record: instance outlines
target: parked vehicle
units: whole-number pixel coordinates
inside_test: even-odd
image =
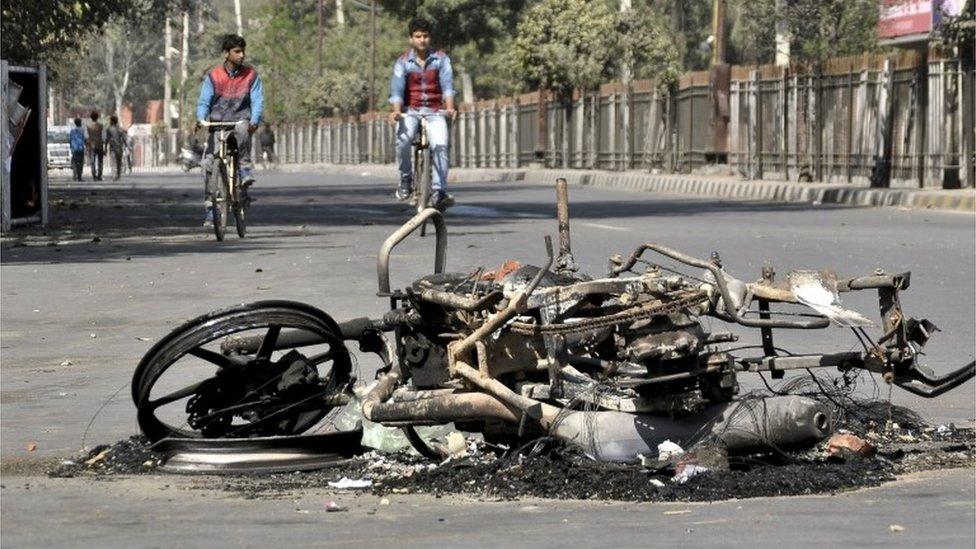
[[[70,126],[49,126],[47,134],[47,165],[48,169],[56,168],[61,169],[70,169],[71,165],[71,154],[69,140]]]

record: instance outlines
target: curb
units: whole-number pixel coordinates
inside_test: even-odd
[[[878,189],[848,184],[804,183],[758,180],[743,180],[730,177],[673,175],[659,175],[642,172],[614,172],[578,170],[532,169],[513,170],[470,168],[452,168],[450,182],[504,182],[523,181],[529,183],[544,184],[562,176],[571,184],[640,192],[656,192],[737,200],[796,203],[844,205],[862,207],[895,207],[976,213],[976,189],[944,190]],[[323,170],[374,174],[395,178],[395,167],[386,164],[337,165],[333,164],[296,164],[279,166],[282,171]]]

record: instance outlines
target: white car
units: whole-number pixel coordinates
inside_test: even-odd
[[[48,169],[59,168],[64,168],[66,169],[71,167],[71,155],[69,137],[71,126],[49,126],[47,133],[47,163]]]

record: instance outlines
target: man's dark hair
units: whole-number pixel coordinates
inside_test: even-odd
[[[411,35],[417,31],[423,31],[429,33],[431,32],[432,27],[431,23],[427,20],[422,18],[414,18],[409,21],[408,26],[408,34]]]
[[[246,41],[242,36],[235,34],[227,34],[221,38],[221,45],[222,51],[226,52],[238,47],[246,50]]]
[[[92,110],[90,114],[90,117],[92,121],[97,121],[100,115],[99,114],[97,110]]]
[[[76,126],[80,127],[82,123],[82,121],[80,117],[76,117],[73,121],[75,125]]]
[[[109,121],[110,121],[110,125],[115,125],[118,123],[118,119],[117,116],[113,115],[111,115]]]

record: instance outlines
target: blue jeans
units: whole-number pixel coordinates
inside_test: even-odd
[[[431,187],[434,192],[446,192],[449,163],[448,154],[448,134],[447,123],[443,115],[429,109],[408,109],[407,114],[420,116],[404,116],[399,121],[396,136],[397,141],[396,154],[400,175],[401,184],[408,182],[412,183],[412,145],[420,124],[421,117],[427,120],[427,136],[432,155],[433,171]]]

